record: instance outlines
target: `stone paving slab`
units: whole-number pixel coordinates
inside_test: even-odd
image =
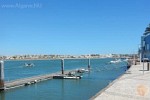
[[[92,97],[91,100],[150,100],[150,71],[144,71],[144,74],[143,71],[143,66],[142,64],[140,65],[132,65],[130,69],[123,75],[119,78],[117,79],[113,82],[107,87],[103,90],[99,92],[99,93],[95,95],[97,96]],[[147,69],[147,66],[145,62],[144,67],[144,69]]]

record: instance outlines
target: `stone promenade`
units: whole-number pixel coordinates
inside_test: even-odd
[[[92,96],[91,100],[150,100],[150,71],[147,71],[147,63],[145,63],[144,66],[144,72],[143,69],[143,64],[137,65],[132,65],[130,69],[123,75],[114,81],[107,87],[98,93],[93,97]]]

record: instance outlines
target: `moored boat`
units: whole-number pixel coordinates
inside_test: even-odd
[[[81,76],[74,76],[62,75],[57,75],[52,77],[54,78],[52,79],[81,79]]]

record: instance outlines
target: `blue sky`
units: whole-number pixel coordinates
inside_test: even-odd
[[[148,24],[150,23],[150,0],[0,0],[0,33],[1,37],[0,42],[1,46],[0,51],[0,55],[33,54],[70,54],[74,55],[87,54],[98,54],[121,53],[133,53],[137,52],[138,47],[140,43],[140,38]]]

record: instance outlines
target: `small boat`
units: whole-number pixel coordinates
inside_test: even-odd
[[[74,76],[62,75],[56,75],[58,76],[53,76],[53,79],[81,79],[81,76]]]
[[[27,67],[31,67],[35,66],[34,63],[25,63],[24,65]]]
[[[114,60],[109,62],[112,63],[117,63],[121,62],[121,59],[116,59]]]
[[[89,70],[87,69],[81,68],[83,69],[79,69],[75,72],[80,73],[89,72]]]
[[[128,62],[130,60],[127,58],[122,61]]]
[[[63,80],[64,79],[81,79],[81,76],[64,76]]]
[[[81,79],[82,76],[80,75],[78,75],[74,72],[69,72],[68,74],[60,75],[53,76],[53,79]]]

